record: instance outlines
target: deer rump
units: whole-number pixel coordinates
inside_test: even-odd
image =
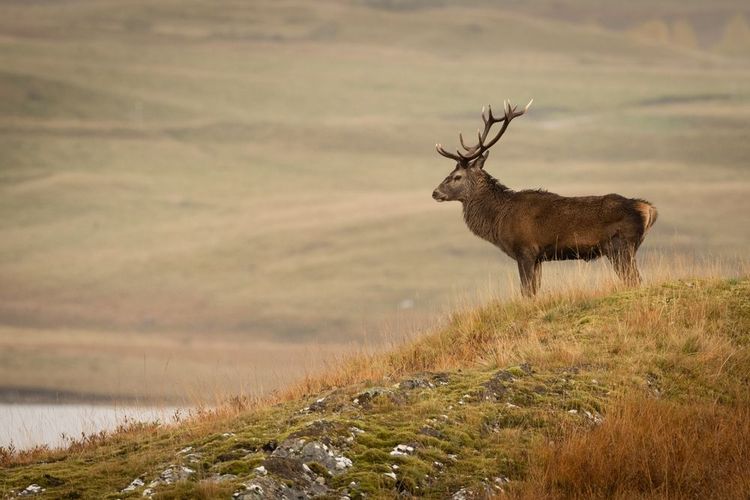
[[[587,261],[625,250],[633,252],[640,246],[646,232],[656,220],[657,212],[651,204],[643,200],[627,198],[617,194],[598,196],[567,197],[544,191],[522,191],[512,194],[513,200],[501,223],[503,227],[498,241],[500,248],[513,258],[534,254],[535,260],[542,261],[582,259]]]

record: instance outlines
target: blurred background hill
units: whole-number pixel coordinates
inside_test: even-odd
[[[18,1],[0,3],[0,400],[111,397],[207,400],[220,393],[265,391],[315,368],[350,348],[379,342],[432,322],[439,311],[485,294],[511,295],[516,282],[514,263],[465,229],[458,204],[435,204],[429,194],[453,166],[433,151],[435,142],[456,146],[459,130],[474,131],[482,104],[536,100],[529,114],[518,121],[493,151],[486,169],[514,189],[543,187],[566,195],[617,193],[651,200],[661,214],[642,251],[646,277],[680,262],[694,271],[703,261],[737,263],[750,244],[750,172],[750,7],[743,1],[594,2],[589,0],[466,2],[414,0],[262,1]],[[608,266],[597,262],[578,274],[576,264],[555,264],[545,267],[545,289],[553,289],[586,275],[609,280]]]

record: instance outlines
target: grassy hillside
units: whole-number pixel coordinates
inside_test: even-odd
[[[632,2],[625,15],[615,3],[531,1],[499,7],[490,2],[348,1],[261,1],[247,2],[78,0],[67,2],[3,2],[0,8],[0,340],[0,391],[47,389],[120,397],[210,398],[215,392],[260,391],[303,373],[387,324],[424,325],[437,311],[488,284],[502,298],[513,294],[515,264],[466,232],[457,205],[436,205],[429,195],[452,166],[433,151],[434,143],[456,144],[458,130],[474,130],[482,104],[536,99],[531,113],[517,122],[489,160],[487,169],[513,188],[541,187],[569,195],[615,192],[651,200],[660,210],[659,222],[643,247],[648,277],[661,256],[706,254],[731,259],[743,253],[750,239],[748,227],[750,68],[745,52],[719,48],[725,30],[741,48],[745,2]],[[559,263],[545,272],[547,289],[566,283],[574,266]],[[697,43],[686,48],[671,35],[693,30]],[[284,352],[296,353],[282,374],[274,370]],[[607,266],[592,265],[586,275],[608,278]]]
[[[0,495],[10,496],[34,483],[44,489],[39,498],[140,498],[148,487],[155,498],[248,498],[303,492],[337,498],[346,493],[352,498],[391,498],[398,493],[435,498],[509,497],[518,498],[741,498],[750,486],[745,468],[750,456],[750,280],[680,280],[635,290],[559,294],[534,301],[497,302],[454,315],[446,327],[384,354],[357,357],[259,403],[237,399],[214,413],[205,413],[174,427],[129,425],[113,436],[88,436],[64,451],[34,450],[18,454],[6,449],[0,455]],[[122,491],[138,478],[131,491]]]

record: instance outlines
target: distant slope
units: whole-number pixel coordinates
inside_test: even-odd
[[[659,207],[660,218],[641,250],[643,276],[652,281],[698,275],[735,276],[750,243],[750,168],[750,62],[741,50],[714,50],[726,25],[734,18],[727,48],[743,48],[747,0],[711,0],[615,3],[589,0],[540,0],[517,2],[438,0],[254,0],[250,2],[203,0],[102,0],[24,1],[0,1],[0,395],[80,394],[95,400],[213,401],[215,394],[268,391],[323,365],[351,345],[382,343],[380,332],[431,325],[435,312],[483,294],[511,298],[518,287],[516,263],[467,231],[457,204],[436,204],[429,194],[453,166],[434,151],[435,142],[457,146],[458,132],[476,129],[481,105],[536,100],[529,114],[516,122],[488,161],[487,170],[513,189],[544,188],[566,195],[617,193],[647,199]],[[544,291],[612,283],[613,274],[607,263],[545,265]],[[695,34],[696,47],[673,43],[677,32],[687,42]],[[703,266],[707,254],[728,265]],[[675,254],[688,257],[675,266]]]
[[[172,428],[134,425],[111,437],[89,437],[66,451],[0,455],[0,495],[10,496],[34,484],[44,489],[39,498],[172,498],[253,498],[309,496],[389,498],[399,494],[433,498],[484,498],[491,495],[518,497],[674,498],[691,497],[736,498],[750,487],[745,467],[750,459],[750,279],[675,282],[611,294],[579,294],[494,304],[456,315],[444,329],[382,355],[355,357],[316,379],[310,379],[252,410],[239,398],[216,415],[205,415]]]

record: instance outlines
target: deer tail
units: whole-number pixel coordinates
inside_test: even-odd
[[[642,200],[638,200],[636,204],[636,208],[642,217],[644,228],[643,232],[645,236],[645,234],[656,221],[658,217],[658,211],[653,205],[648,202]]]

